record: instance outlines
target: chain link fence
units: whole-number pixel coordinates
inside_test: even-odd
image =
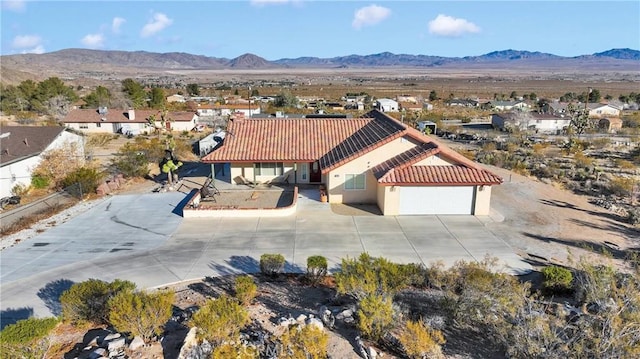
[[[57,192],[27,203],[21,204],[9,209],[3,210],[0,214],[0,227],[3,232],[8,228],[15,225],[22,220],[26,218],[35,217],[39,214],[54,213],[58,209],[69,207],[81,200],[85,194],[80,183],[76,183]]]

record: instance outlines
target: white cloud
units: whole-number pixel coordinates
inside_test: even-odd
[[[2,9],[4,9],[12,11],[21,12],[25,10],[26,8],[26,0],[3,0],[2,3]]]
[[[23,54],[32,53],[37,54],[41,54],[45,52],[45,50],[43,46],[41,45],[39,45],[31,49],[22,50],[21,53]]]
[[[12,43],[12,47],[15,48],[21,49],[39,46],[42,40],[40,36],[34,35],[18,35],[13,39]]]
[[[115,33],[119,33],[121,25],[127,21],[123,18],[119,17],[114,17],[112,21],[112,32]]]
[[[81,39],[81,43],[85,46],[89,48],[99,48],[103,47],[105,38],[102,34],[88,34]]]
[[[165,28],[169,26],[173,23],[173,20],[169,18],[164,14],[160,13],[153,13],[153,19],[146,24],[141,31],[141,37],[148,37],[153,35],[157,33]]]
[[[466,33],[477,33],[481,31],[479,27],[473,23],[465,19],[457,18],[441,14],[440,14],[433,20],[429,21],[429,33],[440,36],[451,37],[456,37],[464,35]]]
[[[385,19],[391,14],[391,10],[387,8],[381,6],[375,5],[372,5],[358,9],[355,13],[353,21],[352,20],[352,25],[355,29],[359,29],[365,26],[371,26],[379,23]]]

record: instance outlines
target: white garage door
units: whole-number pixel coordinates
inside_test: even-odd
[[[472,186],[463,187],[397,187],[400,191],[400,195],[399,214],[404,215],[437,214],[472,214],[473,208],[473,195],[474,191]]]

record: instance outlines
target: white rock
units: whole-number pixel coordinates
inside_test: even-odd
[[[111,340],[116,339],[121,337],[121,334],[116,332],[117,333],[111,333],[104,337],[103,342],[107,342]]]
[[[301,314],[296,318],[296,322],[301,324],[305,322],[307,320],[307,316],[303,314]]]
[[[345,323],[350,324],[354,322],[355,321],[353,317],[345,317],[343,320]]]
[[[132,350],[136,350],[144,346],[145,344],[144,340],[140,337],[138,336],[134,337],[134,338],[129,345],[129,349]]]
[[[377,352],[374,347],[369,346],[368,350],[368,354],[370,359],[376,359],[377,357]]]
[[[352,317],[353,315],[353,311],[350,309],[346,309],[336,315],[336,319],[341,320],[346,319],[344,318]]]
[[[190,349],[198,344],[196,336],[197,332],[197,327],[192,327],[189,331],[185,337],[184,341],[179,354],[178,359],[184,359],[188,353]]]
[[[118,351],[124,348],[125,346],[125,338],[123,337],[119,337],[108,342],[107,350],[112,351]]]

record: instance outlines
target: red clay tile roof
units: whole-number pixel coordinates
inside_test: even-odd
[[[380,183],[389,184],[499,184],[503,180],[470,160],[417,130],[407,126],[381,112],[373,110],[360,118],[308,118],[244,119],[230,123],[223,146],[202,158],[202,162],[208,163],[231,162],[286,162],[301,161],[311,162],[319,159],[322,172],[326,173],[368,152],[402,136],[408,136],[417,141],[419,145],[376,166],[373,170]],[[418,162],[435,154],[458,165],[452,166],[412,166]],[[455,182],[437,182],[440,178],[449,179]],[[432,169],[422,169],[422,167],[435,167]]]
[[[500,178],[485,170],[480,170],[460,165],[440,165],[436,166],[416,166],[400,167],[399,169],[393,168],[386,173],[382,178],[379,178],[379,183],[389,185],[468,185],[486,185],[499,184],[502,182]]]
[[[46,149],[66,128],[59,126],[2,126],[1,131],[3,136],[0,140],[0,160],[1,166],[7,165],[16,161],[26,158],[38,155]]]
[[[294,119],[290,118],[264,119],[246,119],[230,123],[224,145],[219,149],[204,157],[202,161],[207,163],[218,162],[301,161],[319,161],[323,172],[362,154],[401,135],[403,128],[400,124],[380,118],[366,117],[357,119],[343,118],[312,118]]]
[[[116,109],[109,109],[106,114],[99,114],[96,109],[76,109],[70,111],[66,117],[60,122],[65,123],[97,123],[101,122],[106,123],[148,123],[147,119],[154,114],[159,121],[161,112],[158,110],[135,110],[135,120],[129,120],[128,110]],[[195,114],[195,112],[183,111],[178,112],[169,112],[168,117],[174,121],[191,121]]]

